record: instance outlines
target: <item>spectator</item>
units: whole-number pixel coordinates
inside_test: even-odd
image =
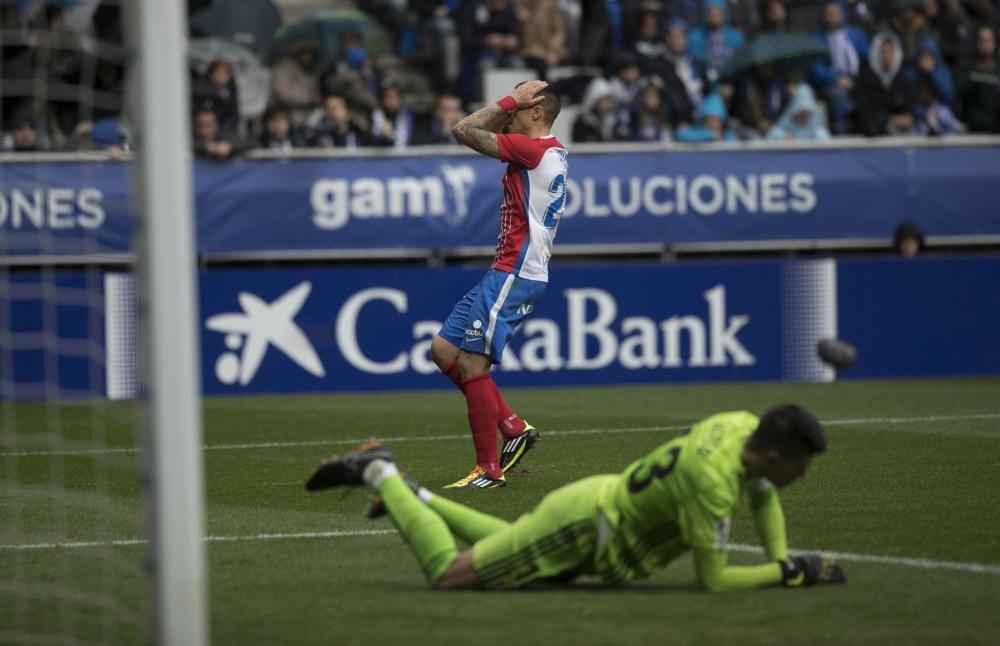
[[[580,39],[582,11],[581,0],[558,0],[559,9],[563,17],[564,25],[566,32],[566,42],[568,59],[575,62],[578,56]]]
[[[666,116],[663,103],[662,84],[657,76],[651,81],[644,81],[638,94],[635,109],[630,119],[632,136],[632,140],[647,142],[668,142],[672,139],[670,123]]]
[[[84,69],[85,62],[93,62],[85,55],[78,35],[67,27],[64,9],[53,2],[37,2],[34,7],[40,7],[30,20],[27,38],[29,49],[27,62],[30,67],[29,76],[51,85],[85,86],[93,82],[93,68]],[[63,143],[63,136],[72,132],[81,120],[113,116],[103,112],[96,114],[95,105],[106,103],[107,98],[90,95],[85,91],[65,93],[67,92],[42,92],[47,101],[45,106],[39,106],[39,115],[45,119],[35,125],[43,127],[58,145]],[[113,114],[121,110],[121,95],[114,97]]]
[[[891,29],[898,37],[902,48],[903,58],[903,63],[908,65],[915,62],[920,44],[931,38],[931,34],[927,26],[925,18],[915,5],[922,6],[920,0],[894,0],[894,13],[889,25]]]
[[[367,101],[372,107],[381,83],[361,33],[354,29],[346,29],[338,35],[336,57],[331,61],[326,61],[326,66],[321,69],[318,78],[318,86],[320,94],[325,97],[331,94],[352,95],[347,97],[352,105]]]
[[[300,126],[304,124],[311,113],[321,102],[319,91],[319,52],[313,44],[307,41],[300,41],[292,45],[289,55],[279,60],[272,68],[272,99],[276,103],[287,107],[293,126]]]
[[[663,14],[670,20],[680,19],[689,24],[697,24],[701,18],[702,0],[665,0],[662,2]]]
[[[687,52],[687,25],[683,20],[675,19],[668,23],[666,31],[666,44],[665,53],[656,66],[650,70],[663,80],[664,101],[667,113],[675,128],[693,123],[695,113],[709,87],[706,66]]]
[[[322,110],[319,114],[314,116],[315,121],[311,125],[310,144],[315,147],[330,148],[342,148],[353,149],[370,144],[365,128],[360,126],[345,98],[338,95],[330,95],[324,98]]]
[[[73,134],[76,139],[75,147],[79,150],[100,150],[107,153],[111,159],[119,159],[125,153],[131,151],[131,130],[126,119],[122,117],[108,117],[95,121],[84,121],[78,124]]]
[[[409,145],[414,135],[414,122],[412,112],[403,104],[400,88],[393,84],[385,84],[381,90],[379,106],[372,112],[372,137],[377,145],[401,148]]]
[[[727,10],[730,22],[741,30],[745,34],[750,34],[755,33],[761,29],[760,18],[761,20],[760,4],[760,0],[726,0]]]
[[[963,119],[971,132],[1000,133],[1000,57],[998,57],[997,34],[991,27],[984,25],[977,29],[975,62],[961,70],[958,76],[959,93]]]
[[[899,224],[894,233],[894,240],[893,247],[896,253],[904,258],[911,258],[916,256],[923,251],[925,243],[921,229],[915,222],[909,221],[904,221]]]
[[[603,78],[599,77],[594,79],[588,87],[580,112],[573,126],[572,133],[572,140],[578,143],[619,141],[627,138],[627,131],[623,132],[617,109],[611,84]]]
[[[369,111],[377,107],[377,97],[381,89],[381,78],[376,70],[368,50],[361,46],[361,37],[357,32],[349,31],[345,35],[356,34],[347,40],[348,45],[341,49],[341,60],[328,68],[320,76],[319,85],[322,96],[336,95],[344,97],[351,106]]]
[[[834,132],[838,134],[846,132],[848,128],[848,118],[853,108],[851,93],[860,70],[860,62],[868,56],[868,40],[860,29],[845,24],[843,9],[840,0],[827,0],[823,6],[820,31],[815,35],[830,48],[830,62],[823,61],[815,63],[810,70],[810,81],[821,91],[829,106]]]
[[[453,14],[453,8],[458,6],[457,1],[429,0],[408,0],[407,4],[413,18],[411,23],[400,35],[398,53],[410,63],[429,71],[433,85],[439,94],[453,86],[459,78],[461,61],[461,44],[457,27]]]
[[[22,109],[10,120],[10,132],[3,135],[1,149],[5,152],[35,152],[41,150],[39,139],[34,116],[30,110]]]
[[[559,65],[567,56],[565,22],[558,5],[558,0],[516,0],[516,12],[520,22],[521,42],[520,54],[527,66],[535,70],[540,78],[545,79],[548,68]]]
[[[418,129],[412,140],[412,145],[458,144],[451,129],[464,117],[461,107],[461,101],[459,97],[449,94],[439,95],[436,101],[430,123]]]
[[[220,160],[225,160],[233,156],[235,150],[232,140],[226,135],[221,132],[216,114],[211,106],[201,106],[196,111],[193,118],[194,152],[196,157],[205,159]]]
[[[845,0],[843,7],[845,15],[845,22],[856,26],[862,29],[868,38],[875,33],[876,27],[876,19],[875,10],[880,3],[886,0],[873,0],[871,3],[866,0]]]
[[[955,69],[971,60],[975,57],[975,31],[965,12],[962,8],[958,0],[927,0],[926,9],[928,21],[932,37],[939,46],[944,63],[951,69]]]
[[[760,31],[764,33],[776,33],[785,32],[789,30],[787,9],[784,0],[766,0],[760,6],[761,10],[760,25]]]
[[[346,73],[360,69],[362,63],[367,57],[367,52],[363,35],[355,29],[349,28],[341,32],[337,38],[337,53],[336,60],[331,62],[327,71],[332,74]]]
[[[627,51],[620,51],[613,56],[610,63],[611,76],[608,80],[615,103],[619,121],[619,128],[624,132],[630,131],[629,122],[635,98],[640,88],[640,69],[634,55]]]
[[[913,112],[915,105],[913,87],[903,69],[903,56],[898,37],[893,32],[882,32],[873,38],[867,61],[863,63],[854,91],[855,111],[855,129],[866,136],[912,133],[914,126]]]
[[[195,104],[210,105],[216,115],[219,126],[222,131],[228,133],[235,133],[239,131],[240,117],[237,90],[233,70],[229,62],[220,59],[210,62],[205,74],[195,79],[192,89]]]
[[[648,11],[640,14],[636,40],[634,50],[641,69],[647,74],[652,66],[657,65],[666,52],[666,45],[660,31],[661,22],[657,12]]]
[[[825,140],[830,138],[830,133],[823,122],[823,117],[816,100],[812,88],[808,83],[803,82],[796,85],[791,102],[779,118],[777,122],[767,134],[767,140]]]
[[[624,0],[581,0],[581,25],[578,58],[580,64],[590,66],[605,62],[605,52],[627,49],[630,41],[626,37],[626,13],[623,9]]]
[[[955,98],[954,86],[951,73],[942,60],[940,49],[932,39],[926,39],[918,49],[915,69],[918,82],[925,84],[929,93],[938,101],[944,104],[950,104]]]
[[[288,153],[303,144],[292,129],[291,118],[286,110],[272,107],[263,116],[264,129],[260,143],[261,147],[273,151]]]
[[[381,87],[381,79],[376,69],[370,53],[366,48],[363,36],[357,30],[347,29],[338,36],[338,51],[336,60],[326,67],[319,76],[319,90],[322,95],[338,94],[345,97],[352,106],[364,106],[370,109],[375,107],[376,99]]]
[[[705,0],[704,26],[691,30],[688,47],[691,55],[705,63],[707,67],[709,80],[714,82],[717,78],[719,68],[732,53],[743,44],[743,35],[739,30],[727,24],[727,6],[725,0]]]
[[[497,67],[518,67],[523,62],[515,55],[520,47],[520,26],[512,0],[470,0],[461,3],[460,24],[460,36],[464,51],[462,81],[463,97],[469,101],[478,99],[480,92],[477,82],[481,77],[484,70]]]
[[[916,67],[910,71],[915,76],[917,130],[925,134],[940,135],[963,133],[966,129],[953,113],[950,106],[955,97],[953,81],[950,72],[944,65],[938,48],[932,40],[927,40],[919,47]]]
[[[680,142],[694,143],[717,142],[721,141],[732,142],[737,141],[737,137],[728,126],[728,113],[722,98],[718,93],[713,93],[706,98],[699,107],[696,117],[698,124],[681,128],[676,132],[676,140]]]
[[[742,76],[736,84],[733,99],[734,111],[744,138],[762,138],[771,128],[783,109],[786,99],[785,87],[786,83],[784,77],[779,75],[777,65],[770,63],[754,67],[749,73]]]
[[[631,50],[639,37],[639,28],[641,24],[641,17],[645,14],[652,14],[656,16],[658,21],[662,23],[664,19],[663,12],[663,3],[658,0],[616,0],[616,4],[620,6],[621,28],[622,41],[613,47],[613,51]]]
[[[995,32],[1000,28],[1000,8],[996,0],[962,0],[964,9],[968,12],[970,19],[976,24],[984,24],[992,26]]]

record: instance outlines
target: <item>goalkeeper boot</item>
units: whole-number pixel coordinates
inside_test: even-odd
[[[505,474],[519,462],[523,457],[540,439],[540,434],[535,427],[525,422],[525,428],[518,436],[504,440],[500,455],[501,470]]]
[[[362,474],[367,466],[375,460],[394,461],[392,451],[381,442],[372,440],[361,445],[356,449],[341,456],[332,456],[326,460],[307,477],[305,486],[308,491],[315,491],[345,485],[359,485],[363,484]]]
[[[371,519],[375,519],[386,515],[387,509],[382,498],[378,493],[373,493],[369,499],[368,506],[366,510],[366,516]],[[400,475],[405,483],[414,493],[419,495],[421,485],[404,471],[400,471]]]
[[[491,478],[481,466],[477,464],[466,476],[453,483],[443,486],[447,489],[482,489],[502,487],[506,486],[506,482],[502,474],[497,478]]]

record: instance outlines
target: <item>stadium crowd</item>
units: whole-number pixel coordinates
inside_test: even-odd
[[[648,141],[692,142],[801,139],[816,140],[841,135],[940,136],[967,132],[1000,133],[1000,57],[997,46],[1000,0],[372,0],[360,0],[350,19],[337,23],[335,45],[280,28],[269,43],[240,44],[192,62],[193,148],[199,156],[223,160],[250,148],[270,149],[384,147],[456,143],[450,129],[469,110],[494,97],[482,97],[482,76],[494,68],[523,68],[526,75],[550,80],[567,104],[579,106],[572,127],[573,142]],[[9,151],[102,149],[116,153],[129,150],[131,134],[123,99],[124,66],[119,2],[64,0],[55,3],[24,0],[0,5],[2,150]],[[725,67],[742,45],[763,37],[780,38],[799,34],[826,45],[829,55],[782,56],[780,61],[749,57],[737,71]],[[263,91],[246,80],[246,62],[232,52],[242,51],[269,73]],[[84,20],[70,20],[75,2],[94,4]],[[385,47],[373,46],[375,33],[384,33]],[[252,110],[243,96],[248,90],[256,94]],[[216,35],[202,32],[192,21],[192,37]],[[204,9],[209,0],[193,1],[192,11]]]

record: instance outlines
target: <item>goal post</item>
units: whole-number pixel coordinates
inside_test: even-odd
[[[145,447],[143,481],[150,546],[147,563],[150,641],[165,646],[202,646],[208,643],[207,572],[204,537],[203,474],[195,248],[193,216],[189,83],[186,71],[187,49],[186,3],[160,0],[136,0],[126,3],[130,105],[137,127],[133,172],[136,267],[138,280],[141,363],[143,384],[142,443]]]

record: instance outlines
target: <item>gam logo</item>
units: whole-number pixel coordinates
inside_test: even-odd
[[[476,179],[476,173],[472,166],[466,164],[454,165],[443,164],[436,175],[381,178],[375,177],[360,177],[352,179],[320,179],[313,184],[310,194],[314,225],[321,229],[337,230],[346,226],[352,219],[392,218],[454,215],[463,219],[468,213],[470,190]]]

